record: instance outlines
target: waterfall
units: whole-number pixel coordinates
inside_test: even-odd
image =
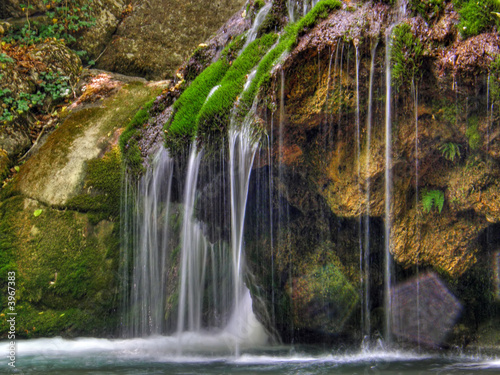
[[[391,311],[392,307],[391,300],[391,286],[392,282],[391,261],[391,237],[392,215],[391,209],[392,191],[392,175],[391,171],[392,165],[392,130],[391,107],[392,93],[391,80],[391,43],[392,27],[386,35],[386,88],[385,111],[385,179],[385,220],[384,269],[384,298],[385,320],[385,340],[391,343]]]
[[[180,284],[178,314],[178,324],[177,329],[178,333],[185,331],[199,331],[201,327],[201,320],[206,264],[208,245],[199,224],[193,220],[193,216],[196,194],[196,187],[202,152],[198,153],[195,144],[193,144],[190,153],[186,178],[184,197],[184,214],[181,235],[181,259]]]
[[[261,25],[267,16],[272,6],[272,1],[261,8],[257,14],[251,28],[248,32],[247,34],[245,43],[243,47],[240,52],[240,53],[244,51],[247,46],[256,39],[259,29]]]
[[[125,243],[126,251],[122,261],[124,277],[124,284],[132,286],[129,294],[124,292],[126,303],[133,306],[132,313],[124,319],[124,335],[138,337],[161,333],[164,329],[163,308],[165,301],[167,268],[169,260],[169,248],[168,243],[170,234],[168,224],[173,166],[173,160],[163,148],[154,156],[153,165],[135,186],[136,196],[134,207],[136,215],[133,219],[123,214],[125,225],[124,233],[129,233],[131,229],[134,236],[123,235],[127,239],[131,239],[130,243]],[[125,181],[124,197],[129,197],[129,181]],[[130,280],[128,274],[129,264],[133,264]]]
[[[412,80],[412,90],[414,106],[415,134],[415,207],[418,207],[419,201],[419,144],[418,139],[419,135],[418,118],[418,87],[416,83],[414,77]],[[417,311],[417,342],[420,349],[420,281],[417,281],[417,293],[416,301],[417,305],[416,307]],[[416,268],[417,280],[420,272],[420,265],[419,258],[420,248],[416,248]],[[420,225],[419,218],[420,217],[416,216],[415,221],[417,237],[417,243],[420,243]]]
[[[385,215],[384,219],[385,223],[384,266],[384,295],[385,323],[385,338],[386,342],[391,343],[392,339],[391,326],[392,302],[391,298],[392,270],[391,251],[392,243],[391,239],[392,231],[392,192],[393,188],[392,171],[392,115],[391,111],[392,91],[391,61],[392,51],[392,33],[394,28],[406,14],[407,2],[404,0],[398,0],[397,5],[397,10],[395,15],[395,19],[386,32],[386,57],[385,61],[386,67],[386,88],[385,111],[385,174],[384,178],[385,182]]]
[[[360,61],[358,40],[354,41],[355,49],[355,69],[356,91],[356,109],[355,113],[356,131],[356,150],[357,172],[357,176],[358,192],[360,196],[362,196],[361,175],[361,140],[360,117],[359,83],[359,69]],[[360,284],[360,294],[363,295],[363,288],[365,284],[365,273],[363,259],[363,238],[362,234],[363,228],[363,216],[360,209],[358,220],[358,234],[359,232],[358,241],[359,248]],[[362,331],[365,331],[365,319],[367,314],[364,304],[361,304],[361,323]]]
[[[237,355],[242,345],[259,345],[267,342],[267,335],[253,313],[250,293],[243,280],[244,270],[244,228],[249,182],[254,158],[260,141],[252,130],[255,104],[242,122],[234,114],[231,118],[228,141],[229,163],[224,163],[225,152],[221,151],[218,172],[212,173],[214,160],[205,160],[203,150],[198,152],[195,141],[191,147],[184,179],[182,205],[176,203],[177,211],[182,207],[182,225],[174,231],[171,215],[174,163],[166,150],[160,149],[144,176],[135,185],[128,176],[124,182],[124,201],[122,205],[124,242],[122,265],[122,275],[125,286],[123,290],[125,335],[135,337],[173,333],[170,326],[175,322],[178,341],[177,355],[190,348],[194,335],[202,335],[206,332],[215,332],[223,345]],[[209,186],[219,171],[222,176],[229,175],[229,179],[222,179],[222,187],[227,186],[230,190],[230,212],[212,213],[212,207],[224,202],[200,202],[203,191],[218,188]],[[230,243],[221,233],[209,232],[208,227],[214,225],[221,227],[230,221]],[[209,215],[216,223],[205,223],[199,218],[202,207],[210,211]],[[173,282],[169,277],[169,272],[178,272],[178,294],[172,294]],[[176,304],[177,314],[176,320],[166,308]],[[176,248],[180,251],[180,264],[173,263],[177,257]],[[248,77],[246,88],[254,75],[253,71]],[[167,323],[166,315],[172,316]]]
[[[364,243],[362,265],[364,271],[362,275],[364,283],[363,290],[364,295],[363,302],[364,317],[363,318],[364,325],[363,330],[363,340],[370,341],[371,329],[371,320],[370,311],[371,307],[370,296],[370,202],[371,198],[370,173],[371,141],[372,134],[373,94],[373,86],[375,67],[376,50],[378,45],[378,40],[373,45],[371,51],[371,56],[369,80],[369,86],[366,123],[366,151],[365,170],[367,175],[366,180],[366,191],[365,195],[366,203],[366,207],[364,227]]]

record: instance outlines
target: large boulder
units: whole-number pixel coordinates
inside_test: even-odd
[[[118,222],[121,201],[122,157],[118,143],[119,136],[139,108],[160,93],[164,83],[150,83],[140,78],[125,77],[92,70],[82,76],[79,98],[62,112],[58,128],[50,134],[24,163],[18,167],[13,180],[2,189],[0,204],[0,268],[16,272],[16,285],[19,291],[16,304],[19,315],[17,333],[20,337],[77,336],[88,335],[109,337],[115,335],[118,325],[117,304],[119,289],[118,271],[119,267],[119,238],[120,228]],[[5,318],[0,320],[0,337],[5,337],[9,328]],[[5,317],[7,310],[2,308],[0,316]],[[0,282],[4,284],[6,276],[1,276]],[[9,163],[2,155],[2,163]]]
[[[202,2],[171,0],[164,0],[152,2],[136,2],[131,13],[123,20],[109,45],[97,63],[97,68],[118,72],[123,74],[144,76],[149,79],[160,79],[172,76],[174,72],[191,54],[197,45],[207,39],[219,28],[237,11],[242,7],[245,2],[241,0],[221,0],[209,2]]]
[[[126,10],[127,1],[123,0],[95,0],[91,3],[93,8],[94,26],[83,30],[78,38],[71,46],[76,50],[82,50],[88,54],[84,57],[88,60],[93,60],[98,58],[100,54],[104,51],[111,39],[123,17]]]
[[[112,143],[116,143],[121,129],[147,100],[153,97],[158,88],[155,84],[150,84],[140,79],[132,79],[125,83],[104,72],[96,75],[90,82],[81,98],[75,103],[69,109],[69,113],[61,125],[51,135],[36,155],[30,158],[21,169],[18,178],[17,187],[23,195],[50,205],[65,205],[71,197],[75,197],[83,192],[85,172],[89,161],[103,155]],[[94,103],[95,97],[100,95],[100,90],[108,90],[113,95]]]

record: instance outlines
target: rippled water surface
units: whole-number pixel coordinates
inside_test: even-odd
[[[500,359],[496,357],[464,355],[419,354],[410,352],[379,350],[345,353],[329,353],[322,349],[309,347],[293,348],[285,346],[259,349],[240,347],[242,355],[236,356],[231,353],[231,338],[218,335],[185,334],[181,337],[158,337],[143,339],[113,340],[89,338],[69,340],[59,338],[16,341],[16,369],[9,368],[6,356],[0,368],[0,373],[39,374],[291,374],[472,374],[500,374]],[[2,351],[8,352],[7,343],[1,343]]]

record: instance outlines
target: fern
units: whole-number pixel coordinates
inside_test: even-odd
[[[439,213],[441,213],[444,203],[444,193],[440,190],[432,190],[423,192],[422,201],[422,207],[424,212],[429,213],[434,207],[437,208]]]
[[[439,149],[444,157],[448,160],[453,162],[455,158],[456,157],[460,158],[461,156],[460,149],[460,145],[452,142],[447,142],[440,146]]]

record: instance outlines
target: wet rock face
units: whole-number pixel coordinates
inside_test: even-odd
[[[339,300],[337,312],[331,308],[326,284],[318,285],[316,278],[319,274],[326,279],[337,273],[330,266],[337,265],[342,276],[334,277],[339,283],[358,285],[362,275],[346,265],[359,265],[360,243],[368,238],[373,255],[370,266],[372,291],[381,288],[383,273],[380,255],[383,248],[383,221],[385,217],[385,174],[388,167],[392,177],[391,214],[391,252],[403,281],[418,267],[436,270],[457,285],[463,285],[475,272],[492,273],[482,260],[493,248],[483,238],[485,232],[491,232],[499,223],[499,134],[497,106],[492,81],[488,82],[490,67],[498,53],[498,36],[491,32],[464,40],[456,32],[457,15],[449,9],[429,24],[419,17],[405,19],[424,46],[420,75],[415,78],[418,95],[416,100],[410,84],[393,90],[391,100],[392,151],[390,164],[386,166],[386,66],[385,32],[391,19],[391,9],[385,5],[367,3],[352,11],[344,9],[334,13],[299,40],[297,45],[274,71],[258,115],[267,122],[267,132],[271,140],[272,202],[274,220],[282,219],[281,224],[272,226],[272,234],[258,235],[259,245],[247,243],[250,269],[258,280],[252,293],[270,306],[274,302],[273,317],[269,318],[260,305],[254,308],[263,322],[274,319],[274,325],[286,341],[309,330],[334,335],[353,332],[347,319],[344,328],[337,331],[328,325],[331,320],[339,322],[336,327],[342,326],[342,315],[351,307]],[[453,289],[465,303],[467,312],[481,307],[460,286]],[[444,203],[440,209],[435,202],[427,209],[423,203],[429,193],[442,196]],[[370,218],[370,231],[365,238],[366,224],[358,224],[367,214]],[[382,305],[380,296],[372,295],[374,309]],[[272,267],[274,274],[262,270],[262,262]],[[270,242],[274,243],[274,252],[264,246]],[[278,285],[274,290],[266,289],[267,284]],[[345,239],[336,233],[340,232],[349,233]],[[292,320],[295,327],[285,325]],[[372,106],[368,105],[371,92]]]
[[[205,40],[244,5],[244,1],[238,0],[223,0],[212,2],[203,2],[167,0],[152,2],[137,2],[134,6],[132,12],[123,21],[120,25],[110,44],[98,62],[97,66],[102,69],[114,71],[125,74],[143,76],[149,78],[161,79],[172,76],[174,72],[191,53],[197,45]]]

